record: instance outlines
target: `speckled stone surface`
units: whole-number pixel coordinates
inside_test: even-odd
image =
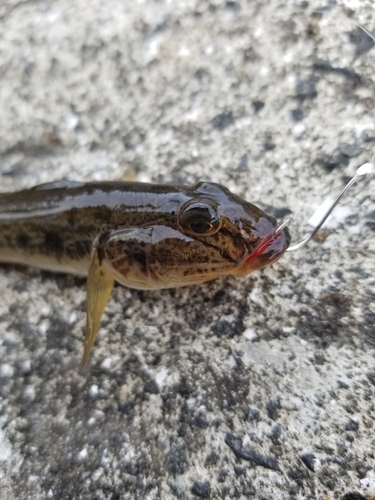
[[[157,292],[139,292],[116,286],[103,320],[88,375],[79,372],[85,314],[85,280],[19,267],[0,267],[0,499],[114,499],[232,499],[291,500],[312,499],[369,500],[375,496],[375,260],[375,179],[371,176],[353,189],[319,239],[300,251],[285,256],[274,266],[243,279],[223,278],[204,286]],[[309,216],[327,198],[335,195],[358,166],[370,159],[375,149],[375,43],[357,25],[375,33],[373,0],[247,1],[67,0],[3,1],[0,5],[0,191],[10,191],[65,178],[77,180],[130,180],[189,183],[204,179],[220,183],[283,220],[288,217],[295,242],[306,234]]]

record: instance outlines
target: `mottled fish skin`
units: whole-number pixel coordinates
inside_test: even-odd
[[[180,207],[189,200],[196,198],[211,198],[218,202],[222,218],[228,217],[230,225],[235,220],[245,222],[250,221],[249,231],[256,231],[256,226],[262,224],[270,226],[265,229],[265,233],[276,226],[276,221],[256,207],[232,194],[224,187],[211,183],[201,183],[193,187],[124,182],[79,183],[62,181],[63,182],[47,184],[19,192],[0,195],[0,261],[32,265],[49,270],[73,272],[86,275],[94,240],[102,233],[125,228],[145,228],[151,226],[163,226],[177,229],[176,216]],[[235,228],[238,234],[232,234],[223,227],[222,242],[213,242],[217,249],[216,259],[228,260],[228,240],[241,239],[240,228]],[[191,258],[191,268],[195,263],[204,261],[207,250],[201,245]],[[250,253],[257,243],[256,241],[245,241]],[[169,254],[177,266],[179,256],[176,251]],[[200,242],[207,240],[207,245],[211,244],[210,240],[197,234],[196,239]]]
[[[198,284],[229,274],[244,276],[255,270],[275,262],[286,250],[290,241],[288,228],[278,230],[276,221],[258,208],[235,195],[224,187],[213,183],[201,182],[192,187],[120,182],[82,183],[64,181],[40,186],[27,190],[0,195],[0,262],[22,263],[49,270],[87,275],[87,320],[83,361],[87,365],[103,312],[115,281],[130,287],[144,289],[156,289]]]

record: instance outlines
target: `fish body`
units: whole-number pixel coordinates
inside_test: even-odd
[[[87,322],[84,361],[87,362],[104,309],[115,281],[130,287],[144,289],[160,289],[201,283],[228,274],[242,276],[274,262],[284,253],[290,242],[288,228],[278,231],[276,220],[218,184],[201,182],[192,187],[123,182],[79,183],[64,182],[47,184],[15,193],[0,194],[0,262],[20,263],[60,272],[68,272],[88,276],[87,295]]]
[[[84,183],[66,181],[41,185],[15,193],[7,193],[0,195],[0,261],[21,263],[59,272],[70,272],[87,276],[91,252],[94,241],[101,233],[121,228],[142,227],[156,220],[160,216],[168,219],[172,206],[185,201],[186,195],[181,190],[173,188],[163,189],[158,186],[144,184],[120,182]]]

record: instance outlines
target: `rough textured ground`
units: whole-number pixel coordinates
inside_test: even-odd
[[[284,258],[271,268],[241,280],[227,278],[199,287],[159,292],[135,292],[117,286],[107,309],[87,377],[79,373],[84,317],[85,281],[80,279],[9,266],[0,268],[0,433],[1,499],[273,499],[313,499],[370,500],[375,494],[375,277],[375,180],[371,177],[355,187],[317,243]],[[375,33],[373,0],[250,1],[64,0],[8,1],[0,3],[0,191],[10,191],[62,178],[81,180],[124,179],[193,183],[201,179],[219,182],[282,219],[291,216],[290,229],[296,241],[306,233],[309,215],[324,199],[335,194],[358,166],[370,159],[375,149],[375,43],[357,25]]]

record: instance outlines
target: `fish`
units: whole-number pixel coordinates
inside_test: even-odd
[[[60,181],[41,185],[17,192],[0,194],[0,262],[24,264],[51,271],[87,276],[86,323],[82,364],[87,367],[103,313],[111,294],[115,282],[136,289],[160,289],[200,284],[225,275],[243,276],[274,263],[284,254],[290,243],[289,229],[284,225],[280,227],[275,219],[256,206],[239,197],[223,186],[212,182],[200,182],[193,186],[162,185],[132,182],[84,182]]]

